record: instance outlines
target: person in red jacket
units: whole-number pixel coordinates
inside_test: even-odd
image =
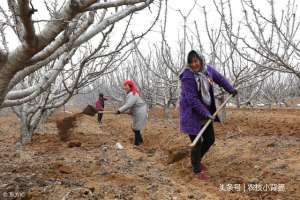
[[[101,93],[100,92],[98,100],[96,102],[96,108],[98,111],[98,121],[100,125],[102,122],[103,115],[102,111],[104,111],[104,109],[105,101],[109,99],[106,97]]]

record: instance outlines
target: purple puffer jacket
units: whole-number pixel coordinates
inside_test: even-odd
[[[210,107],[206,106],[203,102],[200,94],[197,88],[197,84],[195,79],[194,74],[191,69],[186,68],[180,75],[181,84],[180,105],[180,128],[182,133],[193,135],[197,135],[201,129],[203,124],[200,122],[205,120],[216,111],[216,108],[214,96],[213,87],[210,87],[209,91],[212,98],[211,105]],[[213,81],[230,93],[234,92],[233,86],[218,72],[211,66],[207,64],[207,71],[208,75]],[[218,117],[215,121],[219,121]]]

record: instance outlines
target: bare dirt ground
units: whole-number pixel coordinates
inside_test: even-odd
[[[164,120],[162,110],[157,109],[150,113],[149,123],[143,132],[144,144],[140,147],[134,148],[129,116],[125,115],[117,116],[109,114],[104,116],[104,124],[100,128],[95,117],[77,114],[75,122],[71,120],[64,120],[76,127],[61,126],[62,120],[74,115],[70,113],[56,112],[33,138],[33,142],[20,150],[16,150],[16,141],[19,136],[19,123],[14,115],[8,114],[0,117],[0,199],[43,199],[56,200],[79,199],[148,199],[158,200],[204,199],[300,199],[300,110],[292,109],[228,109],[226,124],[215,124],[216,142],[204,159],[210,178],[209,182],[202,182],[192,176],[189,155],[183,152],[181,160],[172,158],[174,152],[178,152],[189,144],[189,139],[178,131],[178,119],[175,111],[172,120]],[[119,150],[115,147],[118,142],[123,145],[124,149]],[[58,131],[57,124],[66,129],[64,133]],[[281,190],[271,191],[271,186],[276,188]]]

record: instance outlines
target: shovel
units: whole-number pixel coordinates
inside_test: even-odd
[[[116,111],[98,111],[98,113],[107,114],[116,114]],[[126,113],[119,113],[122,114],[130,114],[128,113],[124,112]]]
[[[98,111],[98,113],[107,114],[115,114],[117,112],[115,111]]]
[[[205,131],[209,125],[212,121],[212,119],[209,119],[202,128],[195,139],[194,140],[190,145],[182,148],[183,149],[178,150],[175,152],[169,150],[169,159],[168,164],[170,164],[178,161],[186,157],[190,152],[190,148],[195,146],[198,142],[201,137],[202,139],[202,135]],[[214,119],[217,115],[222,109],[226,104],[233,96],[231,93],[227,98],[219,107],[213,115],[213,117]]]
[[[198,142],[201,137],[202,139],[202,135],[213,120],[211,119],[209,119],[202,128],[194,140],[189,146],[192,147],[194,147]],[[231,93],[227,98],[219,107],[213,115],[213,118],[214,120],[217,115],[223,108],[227,103],[233,96]]]

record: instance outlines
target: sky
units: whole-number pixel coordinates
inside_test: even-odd
[[[178,47],[178,38],[183,38],[183,18],[180,13],[179,9],[185,16],[194,5],[194,0],[168,0],[168,10],[167,23],[166,38],[171,47],[176,48]],[[196,21],[199,26],[201,37],[204,37],[204,44],[207,40],[206,35],[206,31],[204,27],[203,6],[205,6],[207,13],[210,28],[211,27],[218,27],[220,22],[219,17],[212,0],[196,0],[197,4],[187,19],[188,31],[195,31],[194,26],[194,21]],[[155,0],[155,2],[151,7],[138,12],[135,16],[131,26],[130,27],[133,32],[137,34],[147,29],[153,20],[158,10],[158,1]],[[160,19],[151,32],[146,36],[141,44],[143,49],[147,50],[149,46],[156,42],[162,41],[160,33],[161,21],[164,13],[164,9],[163,7]],[[43,2],[39,0],[32,0],[34,7],[39,10],[34,15],[34,20],[48,19],[47,11]],[[239,0],[231,0],[232,3],[233,17],[234,22],[237,22],[243,18],[242,8]],[[253,0],[256,7],[268,15],[270,13],[270,9],[267,3],[267,0]],[[112,36],[113,40],[119,38],[121,30],[124,30],[125,23],[124,22],[117,23],[117,27]],[[276,12],[280,13],[282,8],[284,8],[288,0],[274,0]],[[9,34],[8,40],[10,49],[15,48],[18,44],[18,40],[13,34]],[[8,5],[3,4],[4,9],[6,9]]]
[[[183,38],[183,29],[184,21],[182,16],[179,11],[180,10],[185,16],[193,6],[195,1],[193,0],[168,0],[167,32],[166,35],[168,41],[172,46],[176,46],[176,43],[178,43],[178,38]],[[211,28],[218,28],[220,23],[220,17],[216,10],[213,0],[196,0],[197,4],[187,19],[187,26],[190,31],[195,31],[194,24],[195,20],[199,26],[200,35],[201,33],[204,38],[206,37],[206,30],[204,24],[204,16],[203,7],[205,7],[207,13],[208,19],[208,23]],[[241,5],[240,0],[231,0],[232,4],[233,15],[233,19],[234,23],[238,23],[244,16]],[[253,0],[255,7],[259,9],[263,13],[267,16],[271,15],[270,14],[270,7],[267,2],[267,0]],[[160,23],[156,23],[158,24],[154,27],[154,31],[148,34],[146,38],[150,41],[160,41],[160,36],[159,32],[160,28]],[[284,9],[286,4],[289,0],[274,0],[275,5],[275,9],[279,14],[283,8]],[[138,26],[142,26],[143,22],[145,25],[145,21],[142,16],[137,22]],[[219,0],[215,1],[219,3]],[[146,10],[142,12],[146,12]]]

